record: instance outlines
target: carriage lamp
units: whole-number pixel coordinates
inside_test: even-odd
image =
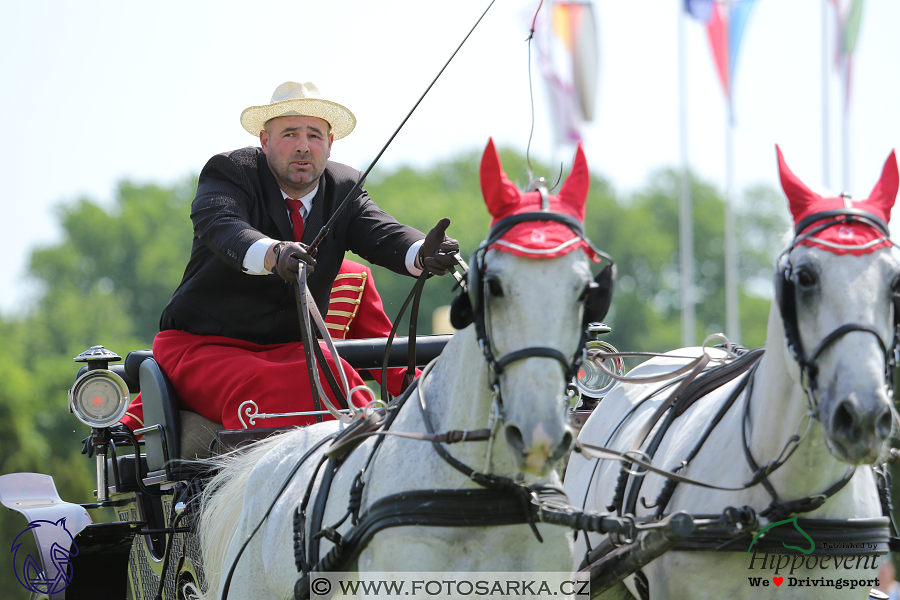
[[[106,428],[116,423],[125,415],[130,399],[127,386],[121,377],[108,368],[110,362],[121,360],[119,356],[101,346],[94,346],[73,359],[77,362],[86,362],[89,370],[78,378],[69,393],[69,409],[80,421],[93,428]]]
[[[575,383],[582,394],[593,398],[600,399],[611,390],[616,382],[600,365],[619,376],[624,375],[624,360],[619,357],[609,357],[589,356],[582,363],[576,375]],[[588,327],[589,338],[585,348],[587,353],[593,350],[598,350],[605,353],[617,353],[616,348],[604,341],[598,339],[599,335],[610,332],[612,328],[602,323],[590,323]]]
[[[74,361],[87,363],[88,370],[78,378],[69,393],[69,409],[80,420],[92,428],[91,441],[96,459],[97,491],[97,501],[104,504],[108,499],[107,474],[107,463],[108,445],[111,440],[108,428],[119,421],[125,415],[130,399],[127,386],[121,377],[109,369],[109,362],[120,361],[121,357],[101,346],[95,346],[75,357]]]

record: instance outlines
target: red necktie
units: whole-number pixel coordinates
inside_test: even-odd
[[[290,218],[293,226],[294,236],[294,241],[299,242],[301,241],[304,231],[304,222],[300,210],[303,205],[301,201],[290,198],[285,198],[285,202],[289,210]]]

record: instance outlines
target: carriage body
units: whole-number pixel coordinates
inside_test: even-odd
[[[50,582],[33,581],[22,583],[37,598],[77,600],[98,598],[143,600],[155,598],[162,578],[162,599],[184,598],[182,589],[188,582],[202,587],[205,583],[198,537],[193,530],[204,479],[201,465],[179,465],[179,460],[196,460],[264,438],[285,428],[226,430],[194,413],[180,410],[170,383],[152,358],[151,350],[129,352],[122,364],[91,360],[79,370],[69,400],[72,413],[72,392],[91,379],[109,387],[110,381],[119,380],[127,396],[142,392],[147,427],[139,430],[144,436],[136,454],[129,443],[119,438],[97,464],[98,483],[95,503],[69,503],[59,497],[52,476],[34,473],[16,473],[0,476],[0,500],[7,508],[20,512],[28,522],[66,520],[64,529],[72,538],[63,545],[70,551],[60,575],[52,546],[60,540],[34,530],[38,553],[32,573],[45,572]],[[387,339],[336,340],[335,344],[342,356],[357,370],[381,368]],[[451,336],[447,335],[416,336],[417,360],[423,365],[437,356]],[[407,358],[407,338],[396,338],[392,344],[388,367],[404,366]],[[94,430],[94,438],[106,439],[103,428]]]

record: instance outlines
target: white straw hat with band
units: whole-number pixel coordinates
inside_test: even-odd
[[[242,127],[254,136],[258,136],[268,120],[283,116],[309,116],[321,118],[330,124],[335,140],[345,137],[353,130],[356,124],[356,118],[350,110],[340,104],[323,98],[317,86],[310,82],[302,83],[286,82],[277,87],[272,96],[270,104],[250,107],[243,111],[240,118]]]

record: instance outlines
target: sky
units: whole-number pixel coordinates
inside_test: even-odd
[[[90,0],[0,0],[4,17],[0,39],[0,114],[5,115],[6,143],[0,147],[1,202],[7,216],[0,221],[0,241],[5,259],[0,275],[0,314],[25,312],[40,291],[25,277],[31,250],[61,241],[58,208],[86,196],[109,206],[119,181],[171,184],[197,172],[216,153],[259,143],[238,124],[245,107],[268,103],[274,89],[283,81],[315,82],[328,97],[353,110],[359,122],[352,134],[334,144],[331,158],[365,171],[490,1],[341,0],[307,1],[160,0],[152,3]],[[757,183],[778,187],[774,145],[779,143],[792,170],[810,185],[824,184],[823,119],[827,98],[831,189],[841,190],[842,87],[836,71],[828,66],[826,95],[822,79],[822,14],[830,38],[834,38],[834,16],[823,0],[757,0],[746,27],[735,74],[734,179],[736,192]],[[599,84],[594,120],[583,128],[584,148],[591,171],[606,178],[624,196],[640,188],[655,170],[680,165],[677,40],[680,0],[594,0],[599,36]],[[531,126],[527,33],[538,1],[498,0],[378,162],[373,177],[404,165],[422,167],[485,147],[487,139],[525,153]],[[892,148],[900,144],[900,1],[866,0],[854,62],[853,88],[848,117],[848,190],[856,198],[866,198]],[[725,190],[726,109],[702,24],[686,22],[688,163],[702,178]],[[535,122],[531,152],[539,160],[570,163],[573,147],[556,148],[547,97],[532,60]],[[514,181],[524,182],[524,174],[509,173]]]

